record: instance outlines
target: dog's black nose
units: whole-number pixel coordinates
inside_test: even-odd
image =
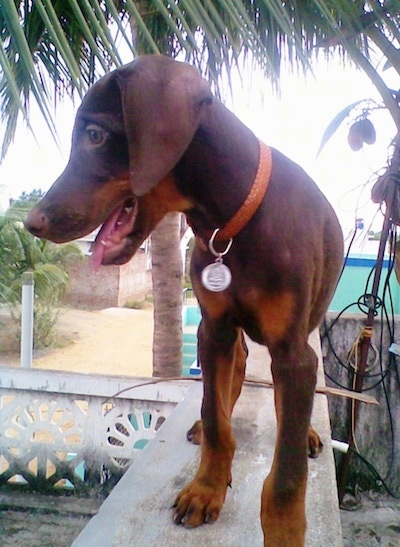
[[[34,235],[38,237],[45,237],[46,231],[47,233],[48,225],[49,221],[47,215],[43,212],[34,208],[28,214],[24,222],[25,228]]]

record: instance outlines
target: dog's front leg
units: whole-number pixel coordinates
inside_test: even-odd
[[[277,419],[278,435],[272,467],[269,475],[263,485],[261,518],[264,535],[264,545],[270,547],[303,547],[306,529],[305,500],[307,477],[307,449],[310,419],[316,382],[317,360],[315,353],[306,340],[296,342],[294,338],[289,344],[284,344],[280,347],[271,349],[273,375],[275,390],[275,403]]]
[[[236,444],[232,433],[230,420],[233,407],[239,393],[244,374],[246,353],[243,348],[242,332],[227,319],[215,321],[203,317],[199,329],[199,355],[202,366],[204,390],[202,409],[203,436],[202,436],[200,465],[193,481],[182,490],[176,499],[174,517],[175,523],[181,523],[188,527],[198,526],[205,522],[214,522],[218,517],[224,502],[227,488],[231,482],[231,466]]]

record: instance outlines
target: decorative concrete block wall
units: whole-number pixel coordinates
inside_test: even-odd
[[[81,488],[116,481],[133,461],[138,452],[152,439],[181,398],[187,388],[187,383],[160,384],[137,387],[144,381],[126,377],[99,376],[29,369],[0,368],[0,484],[11,482],[24,483],[35,489],[47,489],[55,487]],[[126,388],[131,388],[120,395],[115,395]]]

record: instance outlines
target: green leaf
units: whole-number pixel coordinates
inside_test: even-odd
[[[19,61],[24,72],[31,82],[31,91],[35,97],[40,110],[53,137],[57,142],[57,134],[53,119],[48,107],[48,98],[43,83],[39,78],[36,72],[33,56],[22,27],[20,23],[19,14],[16,8],[14,1],[10,0],[2,0],[2,12],[5,22],[9,29],[9,31],[15,41],[15,48],[19,55]]]
[[[366,99],[362,99],[357,101],[346,107],[336,115],[332,121],[330,122],[323,135],[321,141],[317,154],[317,158],[322,150],[330,139],[334,134],[343,122],[350,114],[353,110],[361,104],[367,101]]]

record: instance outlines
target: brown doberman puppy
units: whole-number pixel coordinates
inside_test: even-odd
[[[317,358],[308,343],[308,334],[320,324],[334,291],[343,259],[341,230],[332,208],[314,183],[301,168],[278,152],[266,146],[211,94],[209,86],[192,66],[161,56],[145,56],[107,75],[91,88],[78,111],[74,129],[70,160],[65,170],[43,199],[29,214],[25,225],[33,234],[57,242],[64,242],[83,236],[103,224],[93,248],[93,264],[122,264],[129,260],[165,214],[171,211],[183,211],[198,238],[190,267],[194,289],[202,310],[202,320],[199,329],[199,355],[203,371],[204,393],[202,408],[203,429],[200,466],[193,480],[175,499],[174,521],[192,527],[218,519],[230,481],[235,442],[231,428],[231,414],[244,378],[247,352],[243,336],[243,330],[255,341],[266,345],[271,353],[278,432],[273,465],[263,487],[261,517],[266,546],[303,546],[306,528],[305,497],[307,474],[307,438],[314,456],[320,449],[319,437],[309,426],[316,380]]]

